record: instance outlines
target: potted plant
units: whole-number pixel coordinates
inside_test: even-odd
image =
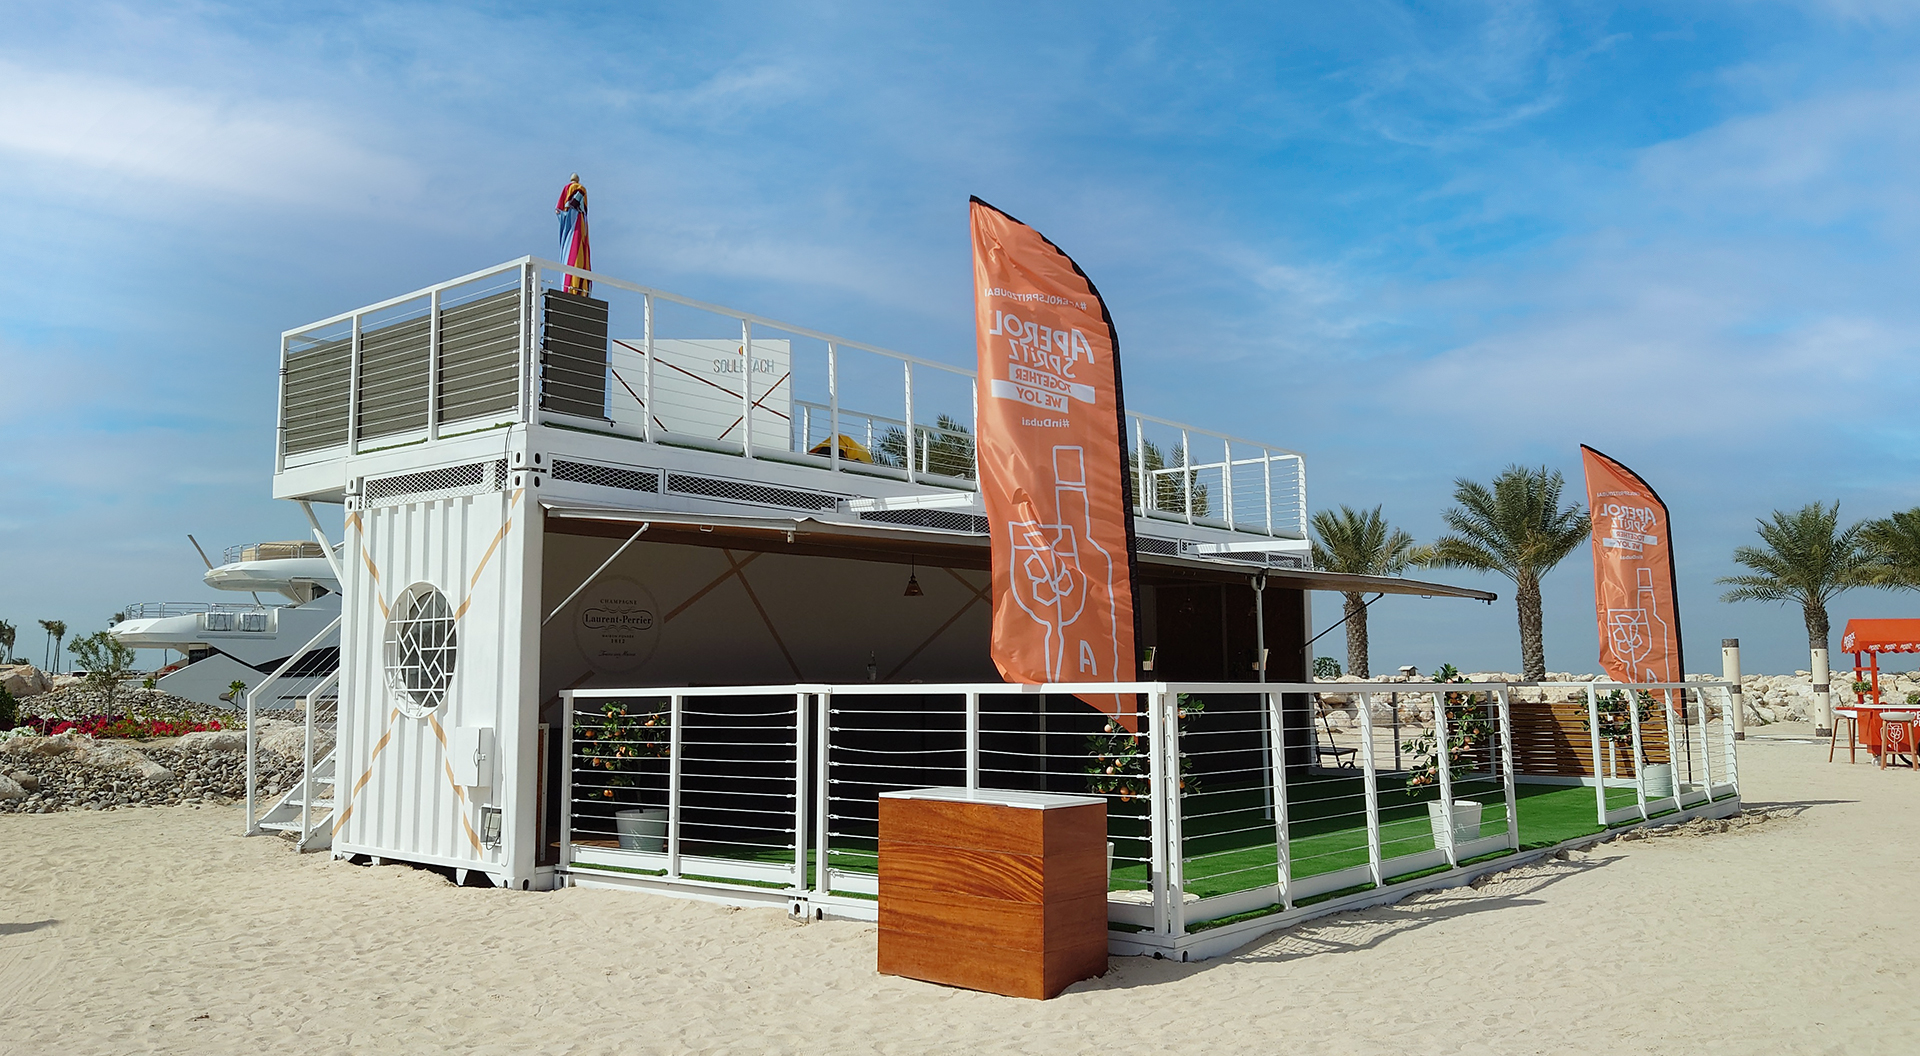
[[[1447,743],[1443,749],[1438,743],[1437,731],[1404,743],[1401,748],[1414,758],[1406,788],[1409,795],[1418,795],[1422,789],[1439,784],[1442,765],[1446,765],[1449,782],[1462,780],[1474,772],[1478,756],[1493,744],[1492,726],[1486,715],[1487,695],[1445,691],[1436,714],[1444,716],[1447,728]],[[1450,817],[1440,801],[1427,803],[1435,844],[1442,845],[1450,830],[1453,844],[1479,838],[1483,805],[1476,800],[1454,799]],[[1469,681],[1448,663],[1433,675],[1434,682],[1464,682]]]
[[[644,779],[656,768],[646,760],[669,758],[671,751],[671,717],[664,704],[632,705],[622,701],[606,701],[597,716],[577,718],[574,729],[575,755],[597,780],[599,798],[616,805],[628,804],[612,811],[620,848],[663,854],[667,848],[668,810],[663,806],[642,803]]]
[[[1104,796],[1117,798],[1121,804],[1132,804],[1137,798],[1144,805],[1151,785],[1150,740],[1143,734],[1131,733],[1110,718],[1101,733],[1088,736],[1088,760],[1085,765],[1090,792]],[[1204,712],[1204,700],[1181,693],[1177,700],[1177,721],[1179,730],[1185,733],[1188,720]],[[1181,795],[1199,794],[1199,781],[1191,775],[1193,760],[1182,751],[1180,759],[1178,789]],[[1107,847],[1109,881],[1112,873],[1114,843],[1109,841]],[[1114,813],[1110,801],[1108,814]]]
[[[1597,702],[1600,737],[1608,745],[1609,761],[1609,776],[1617,777],[1617,753],[1623,749],[1633,758],[1634,774],[1644,781],[1649,799],[1671,798],[1674,791],[1671,763],[1651,764],[1643,757],[1632,755],[1634,716],[1629,709],[1637,710],[1638,723],[1644,728],[1653,721],[1662,706],[1658,697],[1647,690],[1636,691],[1634,703],[1630,705],[1624,691],[1616,689]],[[1585,727],[1589,721],[1583,718],[1582,723]]]

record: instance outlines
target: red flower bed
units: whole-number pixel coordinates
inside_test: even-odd
[[[216,731],[224,728],[218,720],[196,721],[188,719],[136,719],[123,716],[94,715],[75,720],[29,717],[24,724],[40,734],[50,736],[74,731],[95,738],[141,739],[178,736],[193,732]]]

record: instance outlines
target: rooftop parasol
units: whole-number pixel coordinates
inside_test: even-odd
[[[573,172],[561,193],[556,206],[559,227],[562,261],[566,265],[584,270],[591,270],[591,255],[589,239],[587,194],[578,174]],[[585,295],[591,292],[591,281],[568,274],[564,287],[567,292]]]

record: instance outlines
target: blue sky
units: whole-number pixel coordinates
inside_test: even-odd
[[[1430,540],[1457,476],[1486,479],[1516,460],[1579,474],[1579,442],[1634,465],[1673,506],[1691,669],[1717,668],[1716,640],[1742,637],[1752,671],[1806,666],[1797,611],[1720,603],[1713,583],[1768,510],[1837,499],[1849,520],[1917,506],[1915,226],[1920,226],[1920,5],[1889,0],[1709,3],[1177,5],[759,6],[544,5],[0,5],[0,238],[9,249],[0,281],[0,619],[61,618],[83,633],[131,600],[206,598],[185,533],[209,545],[305,534],[297,508],[268,499],[277,335],[288,327],[530,252],[554,254],[553,197],[572,170],[592,191],[596,267],[639,281],[961,364],[973,356],[965,200],[975,193],[1034,224],[1074,255],[1110,300],[1125,354],[1130,406],[1305,451],[1313,506],[1384,504],[1389,518]],[[1374,664],[1517,668],[1513,606],[1389,598],[1374,608]],[[1545,582],[1549,667],[1595,668],[1590,562],[1580,552]],[[1920,615],[1920,595],[1855,592],[1834,615]],[[1318,622],[1337,619],[1338,598],[1318,597]]]

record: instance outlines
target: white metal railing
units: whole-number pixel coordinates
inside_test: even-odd
[[[975,371],[531,257],[526,257],[283,333],[277,470],[358,453],[471,433],[535,419],[653,442],[971,490],[977,477]],[[1130,411],[1126,435],[1141,515],[1295,540],[1305,538],[1307,501],[1303,457],[1292,451]],[[542,296],[569,276],[585,278],[608,305],[610,341],[604,412],[590,418],[541,408],[542,368],[536,349],[544,322]],[[494,386],[472,399],[455,398],[470,379],[438,352],[448,340],[473,340],[456,315],[512,295],[512,322],[492,324],[514,349],[512,392]]]
[[[566,691],[569,812],[562,838],[563,867],[674,884],[737,886],[843,907],[867,904],[877,895],[877,799],[883,791],[930,786],[1066,791],[1106,798],[1110,841],[1109,919],[1116,930],[1170,943],[1233,919],[1290,912],[1306,905],[1401,885],[1566,836],[1527,831],[1522,796],[1586,794],[1515,752],[1512,686],[1500,683],[1340,684],[1359,702],[1357,760],[1350,771],[1315,763],[1311,697],[1329,684],[1143,683],[1102,684],[797,685]],[[1671,804],[1641,793],[1636,810],[1604,812],[1586,833],[1738,795],[1731,737],[1709,741],[1715,685],[1691,683],[1691,706],[1676,686],[1637,686],[1651,692],[1675,691],[1676,715],[1696,716],[1696,781],[1677,772]],[[1431,700],[1434,716],[1399,773],[1386,768],[1375,744],[1375,696]],[[1116,693],[1137,722],[1130,731],[1076,698]],[[625,832],[605,805],[634,798]],[[622,772],[598,760],[649,759]],[[607,737],[609,708],[619,711],[614,737]],[[1599,802],[1622,785],[1600,781]],[[644,786],[650,799],[613,791]]]
[[[268,612],[271,607],[252,603],[163,602],[138,602],[126,606],[120,611],[125,619],[154,618],[215,613],[243,614],[262,613]]]

